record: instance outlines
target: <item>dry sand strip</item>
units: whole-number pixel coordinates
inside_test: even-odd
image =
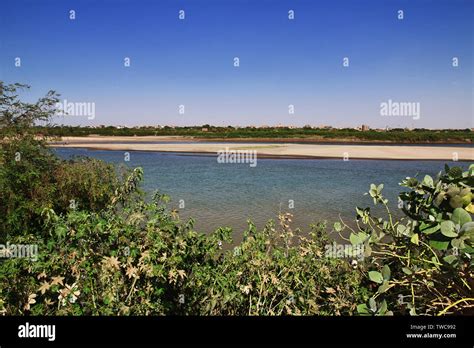
[[[110,136],[92,135],[90,136],[80,137],[76,136],[68,137],[61,137],[60,142],[73,143],[100,143],[104,142],[111,143],[120,143],[125,142],[129,143],[150,142],[178,142],[195,141],[193,137],[181,136]]]
[[[474,147],[438,146],[432,146],[370,145],[338,145],[304,144],[285,144],[277,143],[273,144],[251,143],[244,144],[206,143],[161,143],[145,144],[137,142],[126,144],[120,141],[130,141],[124,137],[117,138],[112,137],[101,137],[100,142],[92,138],[84,138],[80,140],[62,139],[66,142],[51,144],[51,146],[58,147],[83,148],[102,150],[141,151],[170,152],[188,154],[215,154],[219,151],[246,150],[257,150],[257,157],[284,158],[326,158],[373,159],[404,160],[439,160],[452,161],[456,159],[460,161],[474,161]]]

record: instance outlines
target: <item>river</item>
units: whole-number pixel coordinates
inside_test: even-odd
[[[371,206],[372,202],[369,196],[364,195],[371,183],[379,184],[384,182],[384,193],[396,211],[397,194],[404,189],[398,183],[405,177],[418,175],[422,177],[426,174],[434,176],[444,168],[445,161],[356,160],[306,159],[258,159],[258,164],[255,168],[245,164],[218,163],[215,156],[187,155],[168,153],[129,151],[130,159],[125,161],[124,151],[113,151],[91,150],[80,148],[55,148],[61,158],[70,158],[77,155],[93,157],[118,164],[122,164],[132,167],[142,167],[144,171],[143,189],[149,193],[158,190],[171,196],[170,206],[178,209],[182,218],[193,217],[196,221],[196,229],[205,232],[224,226],[232,227],[237,233],[246,227],[246,220],[250,219],[260,228],[270,219],[276,219],[279,211],[289,212],[294,215],[293,226],[308,230],[309,224],[324,220],[335,222],[339,215],[348,220],[355,216],[355,207]],[[461,166],[468,168],[468,162],[456,162]],[[450,166],[457,164],[451,161]]]

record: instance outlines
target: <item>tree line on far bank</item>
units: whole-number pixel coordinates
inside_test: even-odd
[[[406,143],[474,143],[474,132],[470,129],[444,129],[440,130],[416,129],[411,130],[398,128],[386,130],[367,130],[363,131],[351,128],[338,129],[334,128],[313,128],[308,126],[300,128],[280,127],[270,127],[266,128],[246,127],[237,128],[232,126],[222,127],[208,125],[187,127],[172,127],[168,126],[160,127],[146,126],[129,128],[125,127],[106,126],[96,127],[64,126],[35,127],[35,133],[52,136],[87,136],[91,135],[114,136],[185,136],[209,139],[218,138],[228,139],[249,138],[278,139],[276,138],[322,141],[356,141]]]

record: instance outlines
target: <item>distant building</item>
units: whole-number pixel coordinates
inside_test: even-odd
[[[204,127],[200,130],[202,130],[202,132],[208,132],[208,128],[206,127]]]
[[[361,131],[366,131],[370,130],[370,127],[367,125],[362,125],[361,127]]]

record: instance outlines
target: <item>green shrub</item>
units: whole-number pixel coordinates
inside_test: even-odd
[[[472,186],[474,178],[474,164],[465,172],[460,167],[446,168],[446,173],[438,175],[436,179],[427,176],[421,181],[415,178],[407,178],[400,184],[411,191],[400,193],[400,207],[409,217],[394,221],[386,200],[382,194],[383,185],[372,185],[369,193],[375,204],[382,204],[386,209],[387,215],[383,218],[373,216],[369,209],[358,209],[357,229],[352,229],[344,224],[337,228],[341,231],[345,229],[351,230],[351,242],[355,245],[364,245],[366,254],[370,261],[365,264],[366,277],[363,285],[372,290],[373,294],[368,303],[361,304],[358,308],[359,312],[364,315],[388,313],[438,315],[449,313],[471,313],[474,302],[474,275],[473,266],[474,226],[472,222]]]
[[[27,314],[42,315],[126,315],[207,314],[218,315],[239,314],[243,315],[310,314],[352,314],[359,294],[358,285],[360,276],[344,260],[324,258],[322,250],[326,241],[320,225],[308,237],[294,236],[288,224],[289,215],[281,216],[281,228],[277,230],[271,223],[261,232],[257,232],[251,223],[243,242],[232,250],[227,250],[231,242],[231,229],[221,228],[209,235],[193,231],[193,221],[181,222],[176,212],[167,210],[165,203],[166,196],[156,195],[152,203],[136,200],[124,206],[119,199],[99,213],[77,210],[58,216],[51,208],[43,211],[45,238],[34,236],[12,238],[11,243],[38,243],[40,252],[37,260],[8,259],[3,262],[0,272],[0,292],[3,303],[3,312],[9,315]],[[137,169],[124,184],[137,182],[142,173]],[[126,191],[131,194],[136,186],[116,190],[118,195]]]

